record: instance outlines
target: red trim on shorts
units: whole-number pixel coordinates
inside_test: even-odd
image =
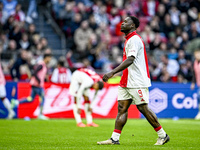
[[[161,126],[158,127],[153,129],[156,131],[157,132],[163,127]]]
[[[121,134],[121,130],[116,129],[115,128],[113,132],[115,132]]]

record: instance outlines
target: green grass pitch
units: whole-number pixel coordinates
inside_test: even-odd
[[[93,121],[101,126],[97,128],[92,127],[80,128],[76,127],[74,120],[70,119],[60,119],[55,120],[53,119],[48,121],[34,120],[29,121],[19,120],[14,120],[0,120],[0,150],[27,150],[31,149],[40,150],[60,150],[64,149],[85,150],[152,150],[189,150],[193,149],[195,150],[200,149],[200,121],[190,120],[181,120],[175,121],[168,119],[160,119],[160,122],[164,128],[171,138],[170,142],[164,145],[160,146],[153,146],[157,138],[157,134],[145,119],[129,119],[122,133],[120,140],[121,145],[97,145],[96,142],[110,138],[112,132],[114,127],[114,119],[96,119]]]

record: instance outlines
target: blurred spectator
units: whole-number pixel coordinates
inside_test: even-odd
[[[28,27],[27,34],[28,34],[28,38],[31,44],[34,44],[34,35],[38,35],[39,34],[36,30],[36,28],[34,24],[30,24]]]
[[[168,59],[167,55],[163,55],[162,57],[161,55],[161,62],[162,60],[161,66],[166,65],[168,73],[169,73],[170,77],[176,77],[179,70],[179,65],[177,61],[172,59]]]
[[[11,14],[15,9],[17,4],[17,0],[2,0],[4,7],[4,12],[5,10],[8,14],[9,17]]]
[[[94,13],[94,16],[97,24],[100,25],[102,23],[106,23],[104,24],[108,25],[108,18],[106,12],[106,7],[107,6],[103,5],[99,8],[99,11]]]
[[[155,16],[156,13],[158,9],[159,2],[156,0],[146,0],[148,1],[144,1],[142,10],[145,16]]]
[[[98,27],[98,26],[95,20],[94,15],[90,15],[89,20],[89,26],[94,32]]]
[[[60,12],[65,8],[65,4],[66,4],[65,0],[58,0],[54,2],[53,9],[55,14],[55,18],[58,19],[60,15]]]
[[[48,48],[48,42],[46,38],[44,37],[43,36],[40,40],[41,46],[42,46],[42,50],[44,50]]]
[[[70,26],[71,34],[71,35],[75,35],[74,34],[77,28],[78,29],[80,27],[82,19],[81,15],[78,13],[75,14]]]
[[[148,25],[146,25],[144,30],[141,34],[142,39],[143,37],[144,42],[149,44],[155,39],[155,35],[151,30],[150,26]]]
[[[22,38],[19,42],[19,47],[23,49],[28,50],[30,47],[30,43],[28,39],[28,34],[27,33],[23,33],[22,36]]]
[[[16,60],[10,70],[10,72],[11,76],[14,81],[19,81],[21,79],[21,75],[20,68],[22,65],[27,64],[27,54],[26,50],[22,50],[20,53],[20,55]]]
[[[2,25],[5,24],[6,21],[9,16],[8,17],[8,12],[3,9],[3,7],[4,7],[2,2],[0,2],[0,21]]]
[[[170,10],[169,11],[170,17],[171,15],[171,20],[172,24],[176,26],[179,25],[179,19],[180,11],[176,8],[178,7],[172,6]]]
[[[86,51],[88,43],[91,33],[92,35],[92,30],[93,29],[89,28],[88,21],[86,20],[82,22],[80,27],[75,31],[74,37],[74,41],[76,45],[76,49],[79,53],[80,56],[82,52],[83,54]]]
[[[100,40],[102,42],[109,43],[111,39],[111,36],[109,31],[105,23],[101,23],[99,28],[96,30],[96,34],[99,41]]]
[[[7,52],[8,51],[16,51],[17,49],[17,45],[15,41],[16,40],[10,40],[8,44]]]
[[[159,75],[158,76],[158,81],[163,82],[169,82],[170,80],[170,75],[168,71],[167,70],[167,66],[165,65],[163,65],[161,69],[161,71]]]
[[[189,37],[187,32],[182,32],[181,38],[180,42],[181,40],[180,45],[180,49],[185,49],[188,43]]]
[[[159,48],[155,49],[153,53],[153,55],[157,62],[161,62],[161,56],[168,54],[167,53],[167,47],[166,43],[162,42],[162,44],[161,42]]]
[[[14,28],[9,32],[9,39],[12,39],[16,41],[18,45],[19,43],[19,42],[22,36],[21,28],[20,24],[16,23],[18,24],[15,24]]]
[[[37,18],[38,17],[37,8],[36,0],[30,0],[29,2],[28,13],[27,11],[26,22],[28,22],[30,25],[33,21],[33,18]]]
[[[199,34],[197,30],[196,23],[194,22],[192,22],[190,26],[189,33],[188,31],[189,36],[189,40],[193,40],[192,39],[200,37],[200,32]]]
[[[118,13],[118,9],[115,7],[114,6],[111,10],[109,17],[110,27],[110,28],[113,34],[115,32],[115,28],[118,23],[119,23],[121,19]]]
[[[89,16],[88,11],[85,5],[81,2],[80,1],[77,5],[77,7],[75,7],[75,12],[79,13],[79,15],[80,13],[83,20],[89,19],[88,18]]]
[[[2,42],[2,46],[4,47],[2,47],[4,51],[7,49],[9,41],[7,36],[5,32],[2,31],[0,34],[0,41]]]
[[[71,71],[67,68],[65,67],[65,63],[63,59],[59,59],[58,63],[57,68],[55,68],[52,74],[51,81],[54,83],[59,83],[63,84],[70,83],[71,79]]]
[[[21,4],[17,4],[15,10],[11,12],[11,15],[15,18],[13,19],[19,22],[24,22],[25,20],[25,15],[23,11],[21,9]]]

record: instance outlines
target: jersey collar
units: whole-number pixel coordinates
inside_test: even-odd
[[[136,30],[132,32],[125,36],[125,37],[127,40],[132,37],[132,36],[137,35]]]

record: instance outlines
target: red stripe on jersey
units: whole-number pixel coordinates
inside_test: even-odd
[[[137,31],[135,31],[130,33],[124,38],[126,38],[125,45],[124,43],[123,56],[123,60],[124,62],[127,58],[125,49],[127,41],[132,37],[135,35],[138,35],[141,39],[143,44],[144,50],[144,55],[146,67],[147,75],[149,79],[150,77],[148,63],[147,55],[146,52],[145,45],[142,39],[136,32]],[[127,87],[128,77],[128,69],[127,67],[124,71],[123,69],[123,74],[120,82],[120,86],[123,87]]]
[[[149,79],[150,77],[149,69],[148,62],[148,58],[147,57],[145,45],[142,39],[141,39],[143,43],[144,49],[144,54],[146,67],[147,75]]]

